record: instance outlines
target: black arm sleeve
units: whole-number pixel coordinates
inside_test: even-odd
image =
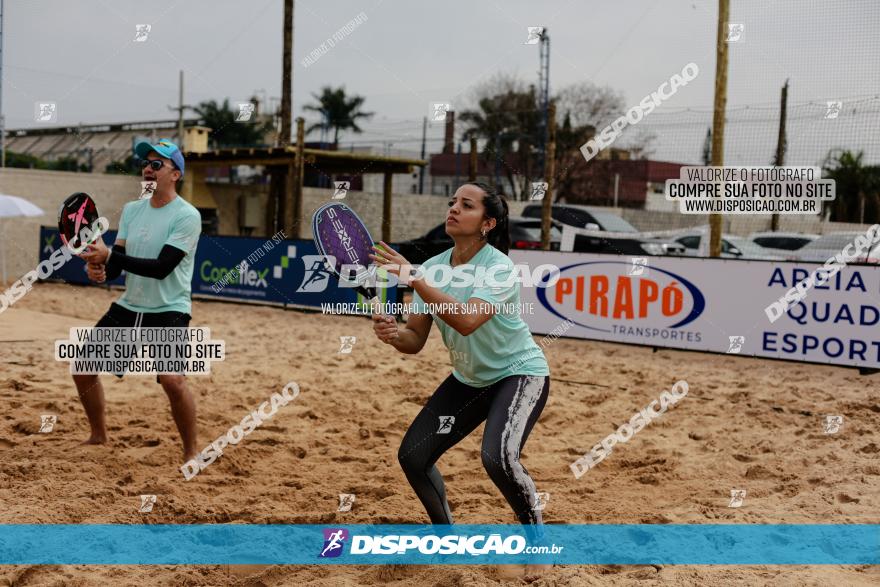
[[[126,256],[124,246],[114,245],[112,254],[105,268],[105,274],[108,281],[114,279],[120,275],[123,270],[138,275],[158,279],[163,279],[171,273],[185,256],[185,252],[173,246],[165,244],[161,250],[157,259],[149,259]]]

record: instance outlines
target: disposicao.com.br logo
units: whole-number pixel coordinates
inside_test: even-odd
[[[468,555],[473,556],[494,555],[547,554],[560,554],[564,547],[553,545],[529,546],[524,536],[514,534],[503,537],[499,533],[469,535],[450,534],[440,535],[435,534],[421,535],[351,535],[349,555]],[[348,530],[340,528],[324,528],[323,533],[323,545],[318,558],[339,557],[344,551],[344,546],[349,537]]]

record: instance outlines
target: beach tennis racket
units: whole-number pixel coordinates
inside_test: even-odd
[[[340,203],[328,203],[317,209],[312,218],[313,237],[319,254],[324,257],[327,270],[340,281],[346,282],[367,299],[374,313],[379,313],[381,303],[376,293],[375,282],[376,266],[369,257],[372,252],[373,239],[360,217],[350,207]]]
[[[79,192],[71,195],[62,203],[58,215],[58,227],[62,242],[72,248],[80,248],[85,244],[89,244],[97,238],[87,236],[92,233],[93,225],[99,216],[95,202],[87,193]],[[83,233],[84,228],[88,228],[88,233]],[[87,242],[83,243],[83,236]]]

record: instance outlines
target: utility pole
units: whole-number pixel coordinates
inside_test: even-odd
[[[0,168],[5,168],[6,158],[5,131],[5,116],[2,107],[2,90],[3,68],[4,55],[3,54],[3,27],[5,15],[5,11],[4,0],[0,0]]]
[[[282,82],[282,92],[280,110],[280,127],[278,131],[278,144],[283,151],[291,146],[292,120],[291,95],[292,79],[292,58],[293,36],[294,0],[284,0],[283,31]],[[294,163],[290,162],[287,166],[270,166],[270,196],[267,208],[267,224],[269,228],[267,234],[273,234],[279,230],[284,222],[285,214],[283,207],[283,201],[288,190],[285,186],[285,182],[295,181],[289,172]]]
[[[538,85],[540,114],[539,112],[539,161],[540,168],[538,171],[538,176],[547,176],[546,170],[544,166],[548,139],[549,103],[550,105],[549,90],[550,50],[550,42],[549,31],[546,27],[542,33],[540,40],[539,53],[539,80]]]
[[[789,80],[787,79],[781,91],[780,121],[776,153],[774,161],[774,166],[783,166],[784,162],[786,147],[787,96]],[[779,214],[772,214],[771,219],[771,229],[774,233],[779,230]]]
[[[498,189],[500,182],[500,171],[501,163],[500,158],[501,138],[501,134],[497,133],[495,137],[494,146],[495,163],[494,168],[494,178],[495,188]]]
[[[477,159],[478,154],[477,151],[477,140],[475,136],[470,136],[470,149],[469,158],[468,177],[470,182],[476,181],[477,177],[478,162]]]
[[[426,153],[426,138],[427,120],[427,116],[423,117],[423,122],[421,150],[421,159],[425,161]],[[419,178],[419,194],[423,194],[425,167],[424,165],[420,167]]]
[[[614,177],[614,195],[613,206],[616,210],[618,207],[618,202],[619,186],[620,174],[615,172]]]
[[[185,151],[184,140],[184,71],[180,69],[179,76],[179,91],[178,114],[178,146],[181,151]]]
[[[279,135],[279,142],[282,147],[287,147],[291,142],[291,135],[292,111],[291,107],[292,67],[293,28],[294,10],[294,0],[284,0],[282,79],[281,115],[281,127]]]
[[[179,98],[177,107],[168,106],[169,110],[177,112],[178,121],[177,130],[177,142],[178,146],[182,152],[185,152],[184,137],[184,113],[186,109],[191,108],[191,106],[184,104],[184,70],[179,70]]]
[[[542,204],[542,212],[541,237],[543,250],[550,250],[550,241],[553,191],[555,188],[555,161],[556,139],[556,107],[555,103],[551,101],[548,108],[548,139],[545,153],[546,161],[543,167],[545,174],[544,180],[547,184],[547,188],[545,192]]]
[[[726,102],[728,60],[727,45],[727,26],[729,18],[729,0],[718,0],[718,16],[716,46],[716,66],[712,145],[712,166],[723,166],[724,159],[723,155]],[[718,214],[710,214],[709,218],[710,230],[710,238],[709,247],[710,257],[720,257],[721,249],[722,215]]]

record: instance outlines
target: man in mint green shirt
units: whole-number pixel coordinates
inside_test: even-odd
[[[125,291],[98,322],[95,328],[187,328],[191,319],[191,285],[196,249],[201,229],[201,217],[199,211],[176,193],[176,184],[183,176],[186,164],[178,147],[168,139],[161,139],[155,144],[142,142],[135,146],[135,153],[142,161],[144,181],[156,183],[151,197],[127,203],[121,215],[116,242],[111,251],[99,240],[81,255],[88,263],[89,278],[98,283],[114,279],[125,271]],[[164,372],[156,376],[169,398],[174,419],[182,438],[184,463],[197,456],[195,403],[182,372]],[[73,376],[92,430],[86,444],[104,444],[107,440],[104,392],[98,373],[81,373]]]

